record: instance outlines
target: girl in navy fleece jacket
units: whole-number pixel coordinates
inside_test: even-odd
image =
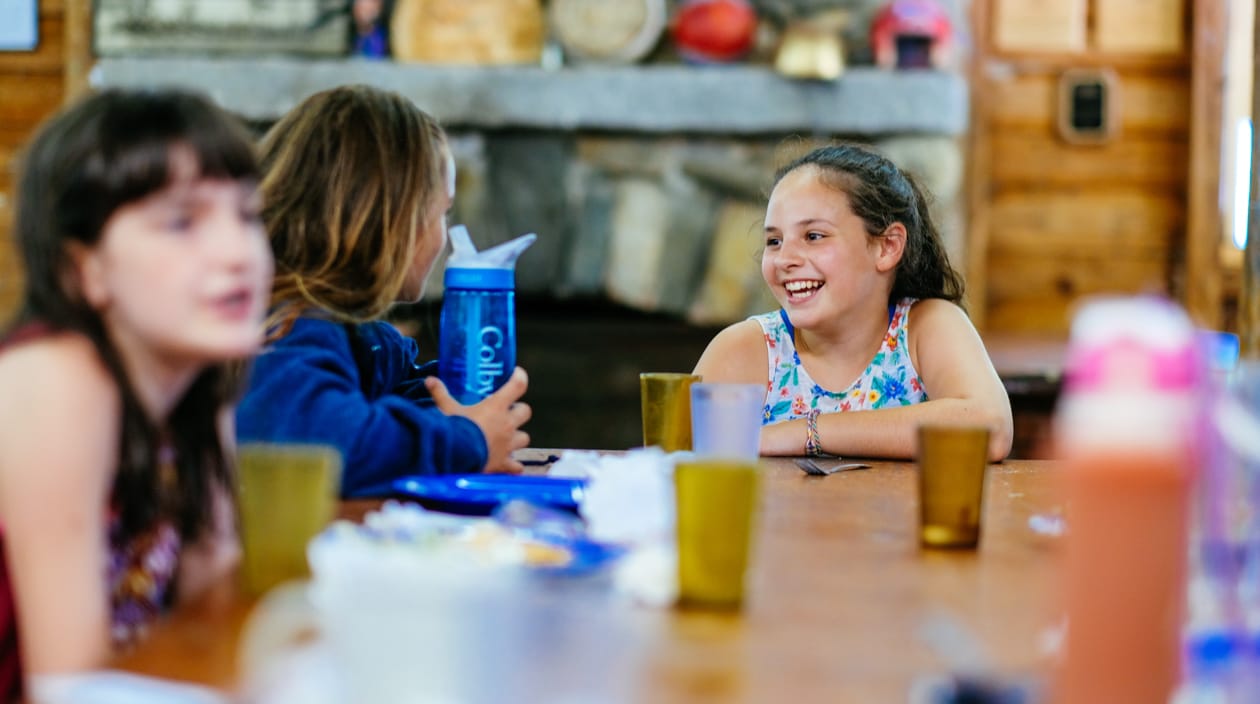
[[[436,364],[417,365],[418,346],[379,318],[395,303],[419,300],[425,280],[446,243],[445,215],[454,198],[454,167],[443,132],[433,119],[400,95],[366,86],[345,86],[312,95],[273,127],[261,145],[263,213],[276,263],[268,348],[255,361],[248,390],[236,412],[239,441],[323,443],[337,447],[344,457],[343,496],[361,496],[384,492],[389,481],[401,475],[521,471],[511,452],[528,445],[528,436],[519,428],[530,418],[530,407],[519,401],[528,386],[525,373],[520,367],[500,390],[475,406],[457,404],[436,378]]]

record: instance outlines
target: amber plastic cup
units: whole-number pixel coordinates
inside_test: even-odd
[[[700,375],[677,373],[653,373],[640,373],[643,442],[644,446],[658,446],[667,452],[692,450],[691,398],[690,389],[692,384],[701,381]]]
[[[758,465],[754,462],[714,459],[680,463],[676,466],[674,476],[676,494],[679,603],[685,607],[738,609],[744,601],[746,574],[749,562],[759,486]]]
[[[918,454],[920,519],[919,530],[921,546],[929,548],[971,549],[977,547],[980,540],[989,437],[989,429],[980,427],[938,426],[920,426],[918,433]]]
[[[259,595],[284,582],[309,576],[306,548],[309,541],[329,524],[334,515],[341,472],[341,456],[335,448],[318,445],[281,444],[251,444],[243,444],[237,452],[238,482],[237,496],[243,554],[240,572],[243,586],[250,594]]]

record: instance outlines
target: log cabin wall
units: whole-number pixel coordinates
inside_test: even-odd
[[[17,152],[29,137],[34,127],[61,104],[64,96],[63,72],[64,5],[58,0],[42,0],[39,9],[39,44],[34,52],[0,52],[0,312],[6,320],[15,308],[21,289],[20,274],[12,238],[12,217],[15,204],[14,187]]]
[[[35,128],[62,105],[68,93],[74,93],[82,87],[90,59],[89,16],[89,0],[38,0],[38,45],[34,51],[18,52],[0,52],[0,321],[7,321],[16,310],[22,288],[21,275],[13,240],[12,219],[16,204],[14,191],[17,153],[30,138]]]
[[[977,0],[972,8],[975,33],[971,218],[969,238],[973,312],[988,332],[1066,335],[1073,305],[1080,297],[1098,293],[1162,292],[1183,298],[1187,223],[1187,177],[1190,159],[1191,56],[1189,49],[1189,5],[1181,0]],[[1113,127],[1110,136],[1095,144],[1070,143],[1059,131],[1060,81],[1066,73],[1079,70],[1097,71],[1109,79]]]

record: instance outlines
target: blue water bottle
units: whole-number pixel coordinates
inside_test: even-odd
[[[476,404],[502,386],[512,374],[516,365],[516,342],[514,300],[514,271],[516,259],[537,237],[531,233],[482,252],[477,252],[464,226],[453,226],[450,231],[453,253],[448,262],[444,278],[445,290],[440,322],[439,376],[455,399],[465,405]]]

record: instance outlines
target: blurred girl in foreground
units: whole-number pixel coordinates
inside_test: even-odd
[[[110,91],[87,98],[44,124],[26,153],[18,186],[15,233],[26,281],[19,317],[0,343],[0,528],[4,557],[0,574],[0,697],[13,698],[24,672],[35,700],[54,675],[101,667],[115,650],[135,642],[158,613],[180,600],[194,597],[234,565],[237,554],[230,489],[230,402],[235,398],[224,363],[249,357],[261,343],[272,262],[258,214],[256,162],[249,137],[235,121],[202,97],[186,93]]]

